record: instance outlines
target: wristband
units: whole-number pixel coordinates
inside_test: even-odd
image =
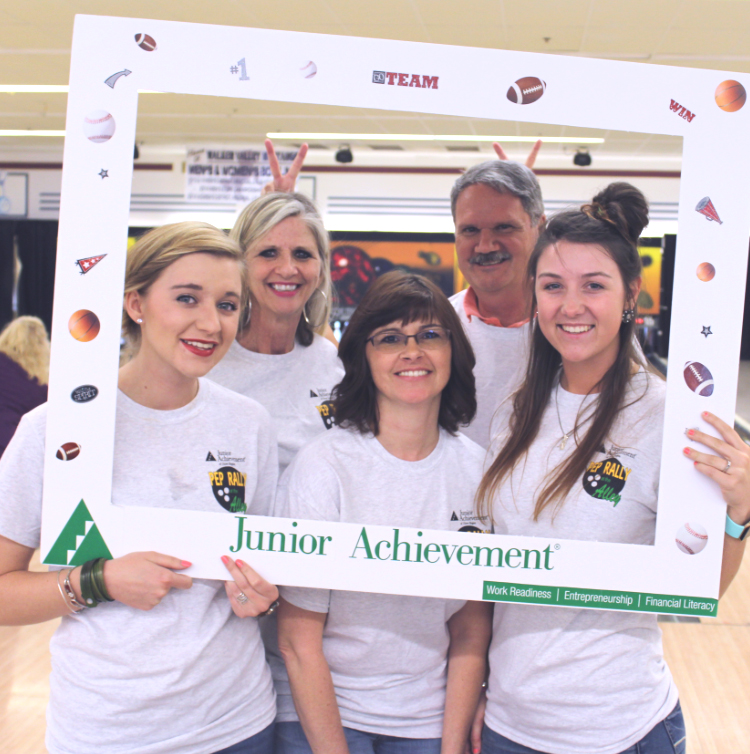
[[[94,563],[92,570],[92,585],[94,593],[99,602],[111,602],[115,600],[110,595],[107,589],[104,579],[103,571],[106,560],[105,558],[99,558]]]
[[[80,575],[80,589],[85,605],[90,608],[96,607],[101,600],[98,599],[94,591],[92,581],[92,575],[93,567],[96,562],[94,559],[83,564]]]
[[[743,525],[737,523],[731,519],[727,512],[725,530],[726,534],[733,538],[740,540],[744,540],[750,530],[750,522]]]

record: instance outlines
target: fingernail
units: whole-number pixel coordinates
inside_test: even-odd
[[[705,411],[701,413],[703,417],[707,417],[709,416],[709,412],[708,411]]]
[[[683,450],[684,454],[686,455],[690,455],[691,451],[690,448],[686,447]]]
[[[181,561],[182,567],[189,567],[193,564],[191,562],[184,560]]]
[[[227,564],[229,561],[230,560],[228,556],[224,555],[220,557],[222,558],[221,559],[224,564]]]
[[[238,566],[241,567],[247,565],[240,559],[238,559],[235,561]]]
[[[689,429],[687,430],[687,434],[689,437],[693,437],[695,434],[695,430],[693,429]]]

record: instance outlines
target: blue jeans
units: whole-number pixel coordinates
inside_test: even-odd
[[[642,739],[620,754],[686,754],[686,736],[684,720],[679,701],[674,709],[662,722],[658,724]],[[482,754],[545,754],[518,744],[494,732],[485,725],[482,734]]]
[[[220,750],[214,754],[274,754],[274,747],[273,749],[275,723],[271,723],[268,727],[256,734],[227,748]]]
[[[344,732],[350,754],[440,754],[441,739],[413,739],[369,733],[344,727]],[[308,743],[300,722],[278,722],[276,726],[276,745],[275,754],[310,754],[312,750]]]

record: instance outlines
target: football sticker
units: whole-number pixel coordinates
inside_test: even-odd
[[[530,104],[537,101],[542,97],[546,90],[546,83],[542,80],[536,77],[529,77],[528,76],[519,79],[510,86],[506,94],[508,100],[514,103],[523,105]]]
[[[226,510],[233,513],[246,513],[245,492],[246,475],[235,468],[230,466],[225,466],[215,471],[208,472],[213,493],[218,503]]]
[[[699,396],[706,397],[711,396],[714,390],[714,381],[711,373],[708,368],[699,362],[695,361],[690,361],[685,364],[683,372],[685,382],[689,389]]]
[[[68,461],[76,458],[80,454],[81,448],[78,443],[70,442],[65,442],[56,450],[56,459]]]
[[[625,467],[616,458],[609,458],[603,461],[594,461],[589,464],[583,476],[583,488],[592,497],[613,503],[614,508],[621,500],[621,493],[632,469]]]

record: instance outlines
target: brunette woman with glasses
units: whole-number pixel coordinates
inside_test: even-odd
[[[276,503],[279,515],[311,519],[435,529],[480,531],[488,528],[480,519],[450,521],[459,510],[472,516],[472,500],[481,476],[484,451],[457,431],[472,418],[476,408],[473,373],[474,355],[454,310],[439,288],[418,275],[393,272],[384,275],[368,290],[341,340],[340,355],[347,372],[333,393],[338,426],[300,450],[281,482]],[[279,710],[296,709],[300,721],[277,723],[277,752],[289,752],[446,753],[463,754],[484,674],[490,619],[490,606],[477,602],[285,587],[279,611],[279,645],[288,670],[290,689],[277,687]]]

